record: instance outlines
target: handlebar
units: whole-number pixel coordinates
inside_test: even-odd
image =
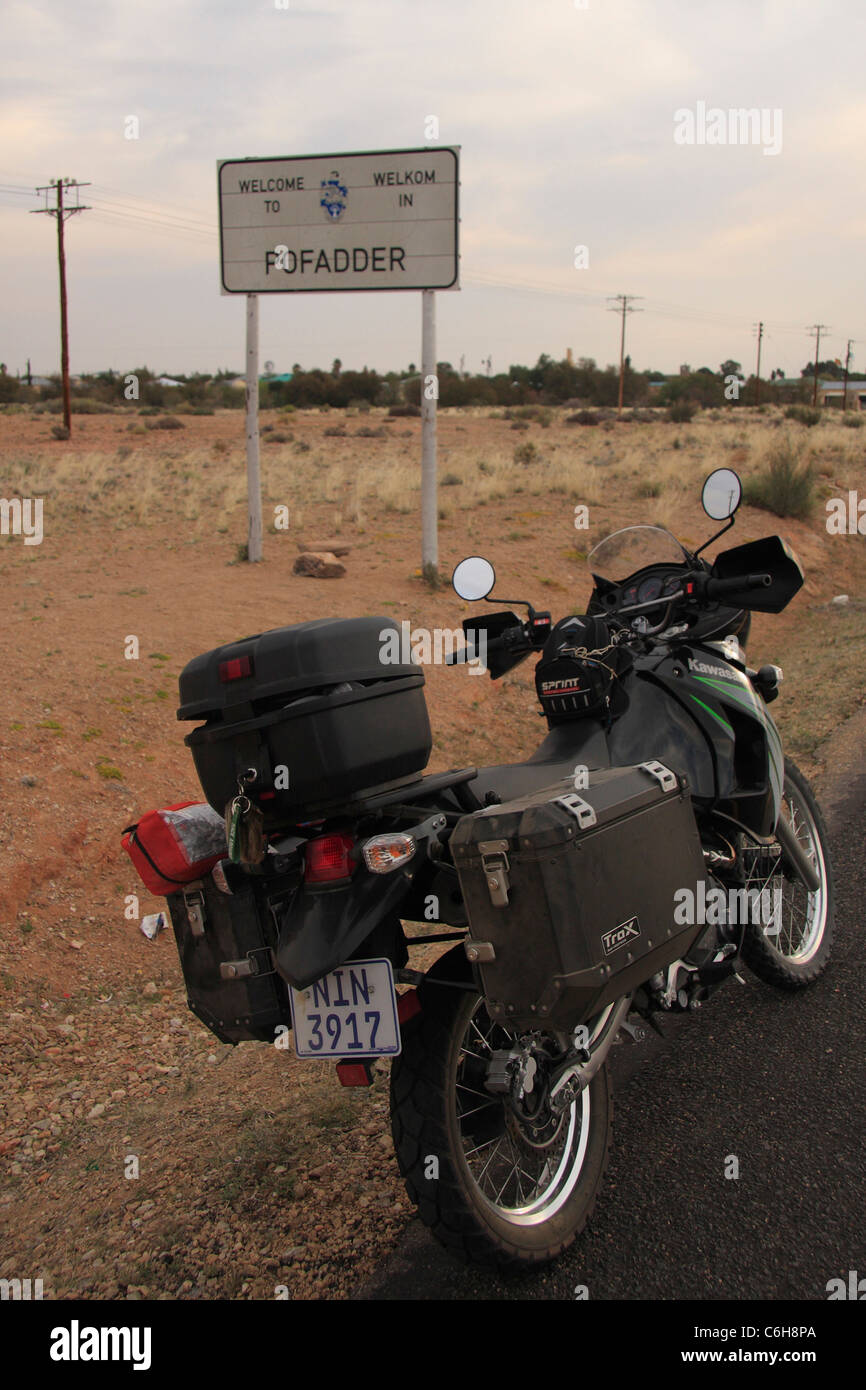
[[[704,596],[711,600],[722,597],[730,593],[741,593],[747,590],[770,586],[773,582],[771,574],[765,573],[757,573],[723,579],[707,578],[703,590]]]

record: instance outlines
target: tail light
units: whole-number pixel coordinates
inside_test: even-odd
[[[304,879],[308,883],[322,883],[348,879],[354,871],[356,861],[352,857],[354,839],[351,834],[343,832],[322,835],[307,842],[305,849]]]

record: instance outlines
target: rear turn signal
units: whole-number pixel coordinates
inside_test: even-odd
[[[411,835],[403,833],[377,835],[366,841],[363,847],[363,857],[368,868],[372,873],[387,874],[398,868],[414,855],[417,844]]]
[[[320,836],[307,842],[304,857],[304,878],[307,883],[322,883],[348,879],[354,870],[355,863],[351,856],[354,845],[354,838],[349,833],[332,833]]]

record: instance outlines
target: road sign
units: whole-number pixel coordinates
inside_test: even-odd
[[[458,146],[279,158],[219,161],[218,166],[222,290],[227,294],[458,288]]]

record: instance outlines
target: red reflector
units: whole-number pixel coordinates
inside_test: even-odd
[[[686,585],[686,592],[690,594],[694,592],[694,586],[693,582],[688,582]]]
[[[373,1061],[341,1061],[337,1063],[336,1069],[341,1085],[351,1087],[372,1085],[373,1079]]]
[[[219,678],[221,682],[225,683],[250,676],[252,672],[252,663],[250,655],[222,661],[219,665]]]
[[[403,1024],[416,1015],[421,1012],[421,1006],[416,989],[411,989],[399,995],[397,1011],[399,1023]]]
[[[354,843],[353,837],[347,833],[325,834],[307,842],[305,850],[305,878],[307,882],[325,882],[348,878],[356,867],[350,856]]]

